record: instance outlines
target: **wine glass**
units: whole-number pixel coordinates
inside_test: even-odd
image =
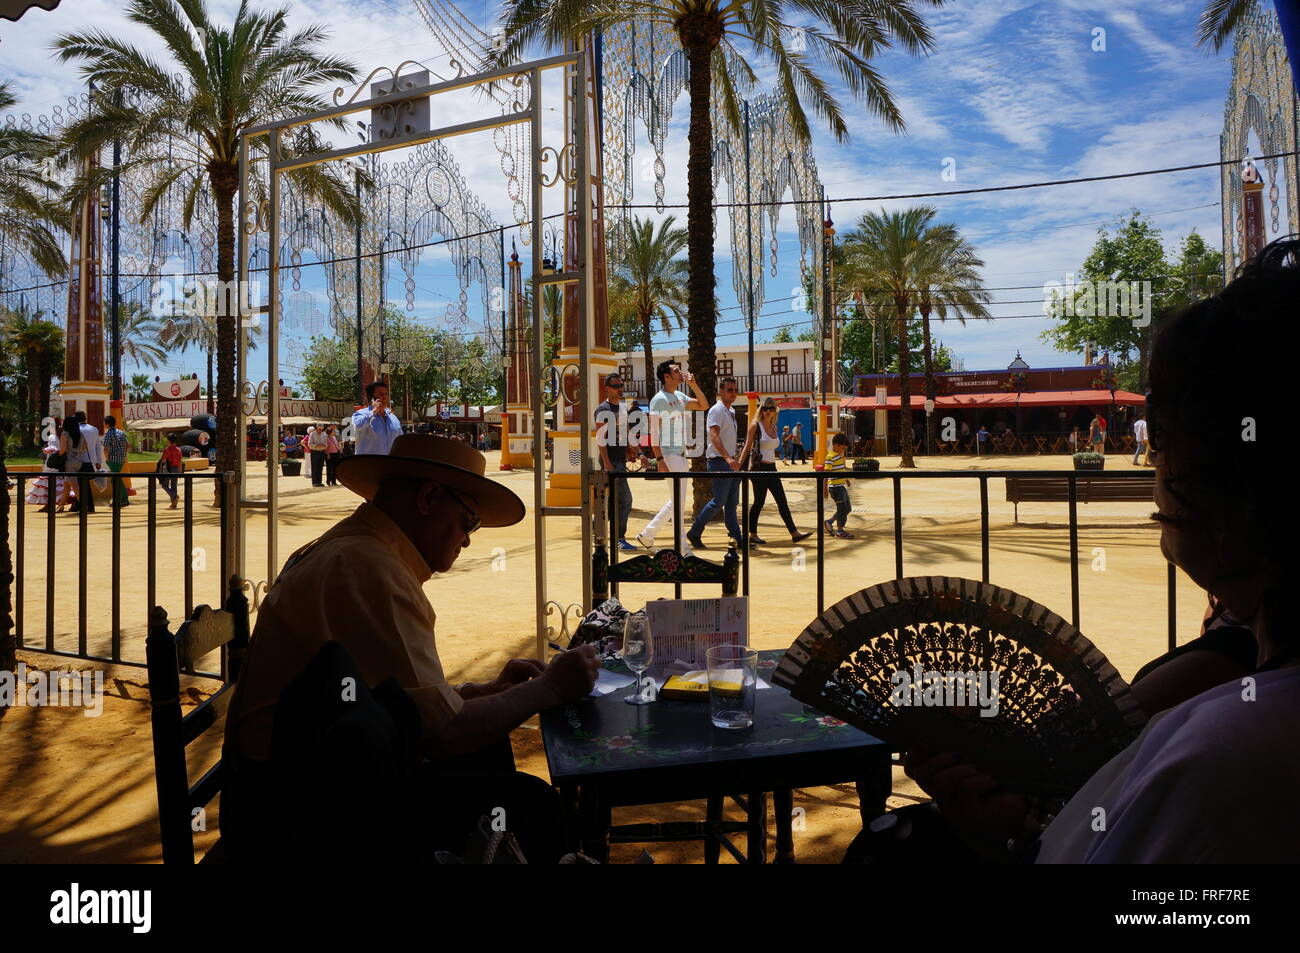
[[[646,612],[642,610],[628,614],[625,624],[621,655],[624,662],[636,676],[636,684],[633,692],[624,698],[625,703],[640,705],[652,702],[654,699],[648,688],[642,685],[642,675],[651,665],[654,657],[651,627]],[[650,680],[651,687],[654,681]]]

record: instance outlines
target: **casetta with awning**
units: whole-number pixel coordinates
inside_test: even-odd
[[[1112,391],[1096,389],[1087,390],[1044,391],[1021,393],[999,391],[991,392],[941,395],[935,398],[936,409],[989,408],[1003,408],[1008,409],[1053,406],[1101,406],[1112,404]],[[900,410],[902,397],[891,394],[882,405],[874,396],[847,398],[840,402],[843,410]],[[1145,396],[1117,389],[1113,394],[1113,404],[1120,406],[1141,406],[1145,404]],[[925,394],[912,393],[909,405],[912,410],[924,409]]]

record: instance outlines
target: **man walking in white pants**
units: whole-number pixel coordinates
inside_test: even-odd
[[[686,472],[689,466],[686,454],[686,411],[706,411],[709,406],[707,399],[689,372],[683,372],[679,362],[665,361],[657,367],[656,374],[661,387],[649,404],[652,450],[659,468],[672,472]],[[675,512],[684,512],[685,479],[674,482],[667,501],[636,538],[644,547],[653,548],[658,529],[674,517]],[[679,389],[684,380],[694,393],[694,398]],[[683,532],[683,553],[690,554],[691,550]]]

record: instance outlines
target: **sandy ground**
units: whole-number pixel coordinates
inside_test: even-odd
[[[140,668],[109,666],[103,715],[92,719],[68,708],[14,709],[0,717],[0,788],[8,793],[0,813],[0,862],[158,861],[148,708]],[[491,679],[509,657],[534,654],[534,537],[531,516],[516,527],[480,531],[450,573],[430,579],[425,590],[438,615],[437,641],[444,667],[451,681]],[[1166,647],[1166,569],[1148,503],[1080,505],[1081,628],[1127,677]],[[991,579],[1070,617],[1069,540],[1066,503],[1020,504],[1020,524],[1014,526],[1001,479],[989,481]],[[978,480],[904,481],[904,574],[980,577]],[[817,613],[814,550],[792,551],[770,500],[758,531],[770,543],[751,559],[751,642],[759,648],[784,648]],[[894,576],[892,481],[859,482],[851,490],[855,508],[849,527],[858,539],[827,541],[826,604]],[[159,507],[156,598],[177,621],[185,611],[184,566],[190,563],[195,602],[215,602],[219,594],[216,519],[203,484],[196,479],[194,548],[186,557],[180,512]],[[122,514],[122,658],[142,660],[148,592],[146,513],[142,497]],[[856,794],[849,785],[800,792],[796,803],[806,809],[806,829],[795,836],[799,859],[834,861],[858,829]],[[343,488],[315,489],[302,477],[281,480],[278,560],[352,511],[358,499]],[[76,590],[78,538],[77,517],[56,517],[53,646],[68,652],[77,649],[81,621]],[[109,510],[102,510],[89,519],[86,562],[94,576],[84,616],[88,649],[108,654],[111,611]],[[22,565],[22,629],[28,646],[46,644],[46,518],[28,511]],[[547,519],[548,597],[567,605],[581,599],[581,560],[577,519]],[[930,459],[927,466],[949,470],[1056,469],[1068,464],[1068,456]],[[1204,594],[1179,573],[1177,611],[1180,640],[1195,636],[1204,608]],[[616,823],[703,817],[702,803],[616,811]],[[630,533],[634,535],[668,495],[662,484],[635,484]],[[513,735],[521,770],[547,775],[536,727],[526,725]],[[265,517],[249,517],[249,577],[265,578]],[[799,527],[814,529],[816,501],[811,485],[786,489]],[[531,502],[532,471],[499,472],[491,452],[488,472]],[[652,846],[658,862],[701,860],[700,846]],[[29,667],[88,669],[88,663],[25,652]],[[629,605],[672,594],[670,586],[624,587]],[[706,556],[720,557],[726,535],[719,521],[705,531]],[[634,859],[641,847],[615,849],[614,860]],[[1131,468],[1129,459],[1112,455],[1108,468]],[[899,774],[896,794],[917,794]],[[192,697],[196,702],[211,682],[196,680]],[[252,495],[265,490],[263,477],[253,480]],[[215,739],[197,759],[215,756]]]

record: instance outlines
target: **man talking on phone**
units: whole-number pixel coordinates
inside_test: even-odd
[[[402,434],[402,425],[390,408],[390,396],[388,386],[378,379],[366,385],[365,392],[370,406],[356,410],[353,416],[355,451],[356,455],[376,454],[387,455],[396,437]]]

